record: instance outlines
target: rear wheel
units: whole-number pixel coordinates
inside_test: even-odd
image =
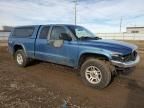
[[[110,83],[111,79],[111,74],[110,70],[106,64],[106,63],[103,62],[103,61],[95,59],[96,58],[90,58],[88,59],[82,64],[80,74],[81,72],[81,76],[84,83],[89,86],[94,87],[98,89],[104,88]]]
[[[21,50],[17,50],[14,56],[14,58],[18,66],[22,67],[26,67],[30,62],[30,59],[26,57],[26,55],[23,50],[19,49]]]

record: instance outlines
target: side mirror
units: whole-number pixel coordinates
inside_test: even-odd
[[[73,39],[66,33],[61,33],[59,38],[63,40],[71,41]]]
[[[56,40],[53,42],[53,46],[57,48],[62,47],[62,46],[64,42],[63,40]]]

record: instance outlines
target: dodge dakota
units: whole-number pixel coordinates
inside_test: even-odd
[[[86,85],[99,89],[103,88],[108,86],[112,78],[117,71],[121,69],[130,69],[136,66],[140,59],[137,50],[137,46],[124,42],[121,41],[107,40],[102,39],[96,36],[84,27],[76,25],[56,24],[52,24],[48,25],[39,25],[25,26],[15,27],[12,31],[8,39],[8,43],[9,49],[15,61],[18,66],[25,67],[29,65],[31,61],[35,59],[49,62],[68,66],[79,70],[82,80]]]

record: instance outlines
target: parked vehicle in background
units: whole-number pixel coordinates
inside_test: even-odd
[[[129,69],[135,66],[139,61],[139,56],[137,52],[137,46],[130,44],[118,41],[108,40],[104,40],[94,35],[89,31],[83,27],[79,26],[71,25],[62,25],[57,24],[53,25],[42,25],[28,26],[16,27],[12,30],[11,35],[10,35],[8,40],[9,50],[13,56],[18,66],[25,67],[34,59],[51,62],[54,63],[69,66],[78,69],[80,69],[80,74],[83,81],[86,85],[100,89],[106,87],[110,82],[112,77],[115,73],[118,70],[122,70]]]

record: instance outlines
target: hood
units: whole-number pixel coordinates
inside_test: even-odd
[[[103,49],[115,52],[122,53],[122,55],[128,54],[132,52],[133,50],[137,49],[137,46],[132,44],[120,41],[112,40],[107,40],[102,39],[98,40],[81,40],[79,43],[79,44],[89,46]]]

